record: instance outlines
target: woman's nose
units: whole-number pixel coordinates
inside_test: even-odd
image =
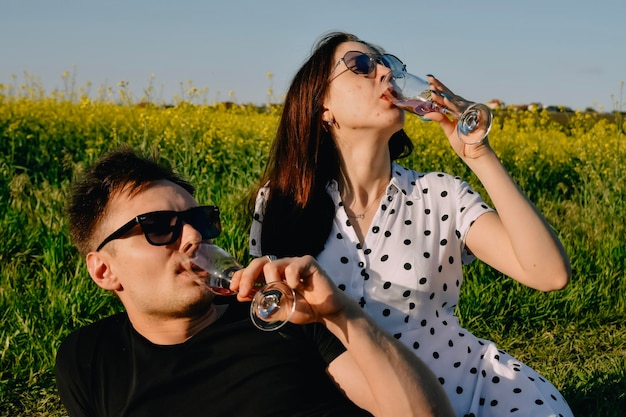
[[[376,73],[381,79],[385,77],[386,75],[392,71],[392,69],[381,63],[376,63]]]

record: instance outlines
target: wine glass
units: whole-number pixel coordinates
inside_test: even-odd
[[[469,145],[481,143],[491,129],[493,116],[489,108],[485,104],[469,102],[461,99],[450,99],[460,111],[443,106],[431,100],[432,93],[428,82],[408,72],[399,70],[392,70],[385,77],[384,81],[388,83],[389,87],[385,93],[386,97],[396,106],[420,116],[430,112],[438,112],[448,115],[457,120],[457,134],[460,140]]]
[[[284,282],[279,281],[267,284],[255,283],[255,293],[251,303],[250,314],[253,323],[257,328],[267,331],[275,330],[283,326],[291,317],[295,311],[296,301],[295,291]],[[207,284],[210,290],[216,294],[224,296],[234,295],[238,292],[230,290],[229,286],[233,275],[236,271],[243,268],[228,252],[216,245],[202,242],[189,260],[196,266],[200,268],[208,274]]]

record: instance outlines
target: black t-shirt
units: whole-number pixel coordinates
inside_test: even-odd
[[[298,326],[289,324],[274,332],[261,331],[252,326],[248,313],[249,303],[232,302],[221,318],[182,344],[165,346],[152,344],[133,329],[125,313],[118,314],[77,330],[68,336],[59,347],[56,365],[57,384],[61,398],[71,417],[122,416],[229,416],[273,416],[370,416],[344,396],[326,374],[326,365],[345,350],[342,344],[320,324]]]

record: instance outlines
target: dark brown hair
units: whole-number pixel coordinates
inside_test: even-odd
[[[105,214],[109,203],[112,198],[122,192],[127,192],[132,195],[139,192],[154,181],[165,180],[175,183],[193,195],[195,190],[193,186],[173,172],[170,168],[158,163],[155,158],[149,158],[140,154],[128,147],[123,147],[106,154],[83,173],[81,178],[73,183],[68,209],[70,235],[78,250],[84,255],[94,249],[98,242],[94,242],[94,233]]]

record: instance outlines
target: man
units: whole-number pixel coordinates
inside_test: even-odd
[[[354,301],[337,288],[311,257],[278,259],[259,258],[234,276],[230,289],[238,291],[237,297],[216,297],[189,263],[200,242],[213,240],[220,232],[219,213],[214,206],[200,206],[193,196],[194,188],[173,172],[126,148],[106,154],[74,187],[69,210],[71,236],[85,258],[90,276],[100,287],[115,292],[126,311],[72,332],[58,350],[56,371],[59,393],[71,417],[88,416],[363,416],[454,415],[441,387],[431,372],[406,348],[374,325]],[[248,312],[254,281],[285,281],[297,291],[300,307],[286,326],[275,332],[260,331],[252,325]]]

